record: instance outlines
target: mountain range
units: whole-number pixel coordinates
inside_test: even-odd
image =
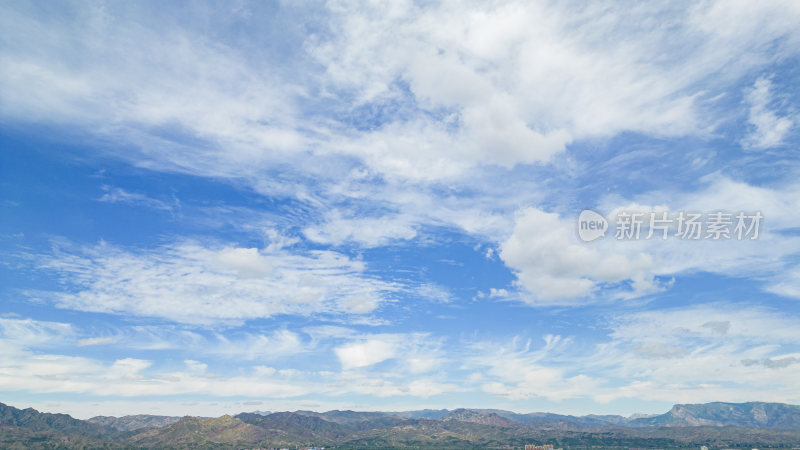
[[[261,448],[323,446],[327,448],[520,448],[527,444],[552,444],[556,447],[648,447],[671,448],[706,445],[711,448],[736,447],[800,447],[800,406],[777,403],[717,403],[675,405],[671,410],[661,415],[645,416],[590,415],[578,416],[543,413],[522,414],[509,411],[489,409],[425,410],[397,412],[336,411],[257,412],[211,418],[141,415],[117,417],[99,416],[86,420],[78,420],[64,414],[42,413],[30,408],[20,409],[0,403],[0,448]]]
[[[153,415],[129,415],[121,417],[98,416],[88,419],[88,422],[116,429],[122,431],[131,431],[146,428],[160,428],[174,423],[179,421],[181,417]]]

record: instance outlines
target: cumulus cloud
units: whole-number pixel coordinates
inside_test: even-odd
[[[616,283],[626,280],[632,280],[634,284],[646,285],[648,291],[656,288],[652,273],[654,262],[650,254],[642,253],[628,255],[621,253],[605,252],[580,243],[575,235],[575,224],[552,213],[548,213],[535,208],[527,208],[518,214],[512,235],[501,247],[500,256],[509,267],[516,271],[518,285],[529,292],[535,303],[549,303],[590,297],[600,283]]]
[[[789,53],[799,38],[795,27],[798,11],[791,1],[759,4],[712,2],[682,11],[660,5],[620,8],[602,4],[578,9],[568,4],[513,2],[499,6],[482,3],[425,5],[352,2],[328,3],[325,13],[328,32],[309,36],[297,48],[297,64],[311,76],[288,76],[280,70],[265,70],[265,60],[250,57],[246,46],[223,42],[210,43],[191,27],[198,18],[189,16],[180,26],[142,4],[136,9],[140,22],[125,22],[114,5],[66,4],[72,15],[42,16],[24,5],[4,7],[3,34],[8,43],[2,70],[3,116],[16,120],[46,121],[74,125],[106,137],[122,135],[139,149],[118,155],[152,169],[185,171],[201,175],[242,177],[284,192],[287,186],[254,175],[276,164],[291,163],[295,170],[319,176],[351,166],[341,160],[332,164],[321,156],[351,155],[387,178],[450,181],[478,163],[508,167],[546,161],[576,139],[628,131],[666,135],[703,134],[714,122],[702,120],[704,81],[713,76],[721,83],[764,62],[754,57],[766,44],[782,42]],[[228,11],[231,20],[250,26],[247,16]],[[324,93],[325,113],[318,106],[318,93]],[[662,26],[632,26],[657,19]],[[288,6],[281,14],[303,13]],[[377,118],[363,111],[381,111]]]
[[[777,189],[753,186],[715,173],[704,178],[705,185],[693,192],[674,194],[662,192],[647,192],[628,200],[613,196],[601,201],[602,209],[607,210],[611,228],[604,238],[590,243],[580,242],[576,230],[577,212],[573,219],[532,207],[518,211],[511,236],[501,245],[499,254],[504,263],[516,273],[516,283],[525,295],[521,298],[533,304],[574,304],[594,300],[594,293],[601,289],[607,298],[639,297],[669,288],[671,282],[659,280],[685,273],[699,271],[767,280],[764,290],[795,298],[798,287],[796,272],[790,257],[800,252],[800,240],[790,232],[800,220],[797,186],[787,186]],[[709,213],[720,210],[763,215],[757,239],[738,239],[734,234],[731,239],[715,240],[688,240],[676,238],[674,225],[665,241],[657,237],[646,239],[649,225],[644,226],[638,240],[616,240],[613,229],[617,215],[621,212],[660,213],[665,213],[672,218],[680,211]],[[669,204],[659,204],[665,198],[671,198]]]
[[[301,225],[305,238],[323,244],[354,243],[368,248],[418,237],[425,226],[446,226],[503,241],[511,230],[510,214],[522,204],[539,204],[542,195],[528,182],[516,178],[515,189],[501,188],[509,172],[485,170],[548,162],[573,141],[630,131],[661,136],[705,135],[716,123],[713,102],[705,97],[712,79],[715,91],[736,83],[749,70],[770,62],[758,57],[767,45],[778,45],[781,54],[792,54],[798,48],[797,7],[793,2],[711,2],[685,9],[654,5],[621,8],[602,3],[587,9],[568,4],[513,2],[498,6],[478,2],[459,5],[368,4],[355,1],[328,3],[323,13],[327,33],[298,37],[295,65],[291,77],[270,62],[271,54],[256,59],[242,42],[209,42],[197,28],[207,20],[189,15],[177,25],[171,18],[142,4],[132,8],[140,20],[131,23],[114,5],[65,4],[73,14],[47,17],[23,5],[5,5],[1,30],[9,43],[0,73],[3,101],[0,112],[8,120],[65,124],[109,142],[126,142],[125,149],[103,144],[102,150],[144,168],[243,181],[264,195],[293,197],[314,210],[322,205],[336,205]],[[103,199],[168,208],[168,203],[111,187]],[[372,215],[351,215],[341,203],[355,199]],[[223,11],[232,22],[252,27],[246,14]],[[366,174],[363,183],[341,183],[354,173]],[[279,14],[303,14],[286,4]],[[576,293],[590,290],[585,280],[577,285]]]
[[[290,71],[273,60],[283,55],[257,53],[189,12],[179,21],[142,3],[124,8],[138,20],[126,20],[116,5],[63,4],[70,14],[50,15],[23,3],[4,3],[0,20],[5,55],[0,63],[0,114],[6,122],[64,126],[103,152],[153,171],[175,171],[241,183],[270,198],[292,197],[292,211],[281,217],[313,244],[373,247],[423,237],[426,227],[453,228],[497,245],[500,258],[517,275],[517,292],[494,288],[487,293],[492,298],[522,298],[533,305],[580,304],[606,288],[616,297],[645,295],[666,287],[657,279],[699,270],[759,279],[771,293],[800,298],[798,270],[786,270],[800,245],[790,232],[800,219],[797,186],[759,187],[718,175],[701,180],[697,193],[651,192],[632,198],[604,198],[604,212],[636,204],[648,210],[761,210],[769,225],[759,242],[723,245],[652,242],[618,246],[608,239],[590,246],[577,242],[572,213],[553,205],[544,192],[562,181],[536,171],[551,161],[569,173],[571,144],[627,132],[662,137],[707,137],[718,122],[715,99],[769,62],[798,55],[798,2],[710,1],[687,8],[647,4],[630,7],[533,2],[437,4],[342,2],[326,3],[321,33],[296,39]],[[456,363],[433,334],[363,334],[353,329],[318,324],[304,335],[292,329],[236,330],[214,335],[186,326],[138,327],[116,333],[79,333],[71,325],[4,318],[1,389],[133,396],[195,394],[281,398],[306,395],[430,396],[470,389],[510,399],[635,398],[675,401],[760,398],[798,401],[795,320],[761,308],[721,305],[616,315],[602,344],[581,346],[571,356],[564,353],[578,338],[547,336],[542,347],[522,341],[451,344]],[[397,292],[449,300],[448,291],[427,283],[415,289],[374,278],[363,261],[336,251],[301,251],[293,246],[298,240],[267,232],[270,246],[204,245],[184,240],[154,248],[126,249],[107,244],[68,247],[39,257],[40,267],[61,277],[63,288],[37,294],[63,308],[218,327],[282,315],[347,318],[374,313]],[[796,121],[778,108],[778,84],[760,77],[746,95],[752,134],[742,145],[764,149],[784,143]],[[178,368],[122,354],[110,362],[49,351],[66,342],[72,346],[109,345],[149,352],[185,350]],[[332,359],[344,373],[320,374],[273,362],[284,356],[316,351]],[[111,186],[99,200],[173,211],[177,205]],[[260,364],[236,373],[217,374],[211,359],[228,357]],[[472,372],[466,386],[455,386],[444,373]],[[232,208],[209,211],[216,221],[231,221]],[[230,12],[230,24],[264,27]],[[254,217],[253,211],[238,210],[238,217]]]
[[[729,240],[713,241],[691,241],[671,238],[666,241],[641,241],[630,247],[649,252],[657,259],[657,274],[672,275],[693,271],[701,271],[748,278],[766,279],[765,290],[789,296],[797,284],[792,275],[792,255],[800,254],[800,240],[791,231],[800,220],[800,187],[794,183],[776,187],[757,186],[715,173],[702,178],[703,185],[693,191],[673,194],[656,191],[644,193],[629,201],[612,198],[602,201],[605,210],[638,209],[642,211],[691,211],[709,213],[722,210],[734,213],[743,212],[747,214],[762,213],[763,219],[757,240],[733,238]],[[670,199],[667,204],[662,204],[665,198]]]
[[[649,5],[629,9],[600,4],[578,11],[573,5],[513,2],[499,6],[477,3],[453,5],[372,4],[345,1],[333,8],[335,39],[315,42],[310,51],[325,65],[329,87],[347,92],[358,104],[379,105],[410,101],[418,110],[442,112],[400,123],[389,123],[362,137],[368,145],[347,147],[378,171],[415,178],[449,177],[476,163],[506,166],[546,161],[575,139],[611,135],[624,130],[663,135],[702,134],[711,124],[699,113],[705,106],[699,86],[723,68],[733,77],[730,64],[735,60],[742,73],[760,61],[749,56],[781,35],[796,43],[798,36],[787,18],[799,15],[796,7],[786,3],[760,7],[738,3],[733,7],[714,2],[685,11]],[[771,23],[766,36],[752,23]],[[662,27],[630,25],[658,20]],[[730,34],[730,21],[742,26]],[[617,45],[599,45],[611,41]]]
[[[226,248],[218,252],[217,257],[222,264],[236,269],[238,273],[247,277],[251,277],[255,278],[267,276],[272,272],[272,268],[267,258],[260,254],[258,249],[254,248]]]
[[[396,344],[385,340],[377,339],[373,339],[362,342],[350,343],[336,349],[335,351],[342,364],[343,370],[368,366],[381,362],[396,355],[397,349]]]
[[[359,336],[335,348],[334,351],[340,362],[343,370],[361,369],[370,367],[388,360],[392,360],[392,368],[389,372],[394,372],[395,376],[403,374],[419,374],[426,373],[440,366],[445,360],[441,350],[442,343],[436,338],[426,333],[412,333],[408,334],[373,334]]]

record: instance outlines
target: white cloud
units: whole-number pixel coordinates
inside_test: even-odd
[[[795,56],[800,48],[797,2],[718,1],[685,8],[647,4],[628,7],[535,2],[440,4],[330,2],[323,22],[333,28],[304,42],[290,79],[272,62],[227,42],[212,42],[187,19],[180,28],[134,6],[136,22],[115,14],[113,5],[70,4],[73,20],[38,14],[23,4],[4,4],[0,22],[5,57],[0,62],[0,113],[6,122],[54,123],[94,138],[98,148],[145,168],[236,180],[265,195],[294,197],[313,212],[290,218],[307,239],[320,244],[377,247],[397,240],[422,239],[425,227],[451,227],[501,243],[498,254],[516,272],[523,299],[536,304],[578,303],[610,285],[614,295],[640,295],[659,289],[654,277],[693,271],[706,271],[762,279],[770,292],[799,297],[798,273],[784,262],[800,251],[799,239],[775,233],[797,226],[800,207],[797,187],[761,188],[719,177],[694,194],[652,192],[633,199],[607,198],[606,211],[637,203],[645,208],[762,210],[769,227],[758,242],[723,245],[687,243],[579,244],[570,215],[527,206],[511,217],[520,205],[540,205],[548,183],[506,178],[512,165],[548,163],[573,141],[630,132],[661,136],[705,136],[718,120],[711,97],[773,60]],[[466,389],[443,380],[452,363],[440,342],[428,334],[365,335],[343,327],[315,326],[310,342],[289,329],[209,335],[176,326],[85,336],[64,324],[2,318],[4,354],[0,356],[0,389],[130,396],[195,394],[281,398],[303,395],[429,396]],[[795,321],[767,311],[723,305],[618,317],[607,341],[590,357],[562,353],[569,340],[550,336],[541,351],[516,342],[453,349],[475,373],[473,388],[512,399],[594,397],[602,402],[623,397],[685,401],[755,397],[798,401]],[[128,250],[109,245],[69,248],[43,258],[42,267],[60,274],[66,286],[49,296],[62,308],[217,325],[287,314],[303,316],[366,314],[377,311],[392,293],[402,291],[445,300],[448,293],[431,284],[412,288],[371,278],[364,262],[333,251],[297,251],[294,240],[267,229],[270,245],[263,249],[181,242],[150,249]],[[782,143],[795,122],[774,110],[774,86],[762,77],[747,94],[754,133],[748,145],[767,147]],[[148,351],[183,348],[189,354],[180,368],[122,355],[114,362],[43,352],[63,343],[76,346],[108,344]],[[318,377],[274,360],[310,350],[334,354],[345,373]],[[226,356],[260,363],[249,373],[217,375],[205,358]],[[100,199],[168,210],[170,203],[111,187]],[[489,297],[517,297],[515,292],[492,288]],[[377,120],[361,110],[388,112]]]
[[[668,275],[700,271],[767,281],[764,289],[786,291],[794,282],[790,276],[792,256],[800,253],[800,239],[791,231],[800,220],[800,188],[797,184],[769,187],[755,186],[717,174],[712,174],[703,178],[704,186],[693,192],[671,194],[663,192],[649,192],[637,197],[631,202],[608,199],[603,207],[609,210],[623,208],[633,205],[654,205],[668,197],[670,204],[659,207],[673,212],[680,211],[710,212],[722,210],[733,213],[744,212],[752,214],[758,210],[763,216],[758,239],[711,241],[683,241],[672,238],[662,242],[654,241],[638,247],[638,251],[646,251],[658,260],[657,274]],[[643,210],[657,207],[645,206]]]
[[[148,197],[140,193],[130,192],[120,188],[116,188],[108,186],[103,186],[104,193],[97,201],[109,203],[124,203],[143,206],[154,209],[167,211],[174,215],[176,211],[181,205],[175,198],[173,203],[169,204],[160,200]]]
[[[333,338],[341,338],[350,337],[356,334],[356,331],[350,328],[346,327],[330,325],[316,325],[303,328],[303,332],[311,336],[312,340],[317,341]]]
[[[609,379],[617,380],[617,386],[596,390],[596,400],[607,401],[618,398],[636,398],[676,402],[703,402],[723,398],[736,401],[758,398],[767,401],[797,401],[800,395],[795,381],[800,374],[800,367],[780,361],[792,361],[800,327],[798,320],[783,313],[755,306],[728,304],[709,304],[620,315],[612,324],[611,342],[599,345],[591,361],[585,361],[587,370],[599,370]],[[772,366],[770,370],[764,370],[765,365]]]
[[[229,42],[209,42],[189,17],[179,28],[141,5],[135,24],[112,6],[68,5],[76,19],[45,17],[23,6],[5,5],[1,30],[8,43],[0,77],[3,100],[0,113],[9,120],[64,124],[108,141],[128,143],[123,151],[110,144],[102,150],[151,170],[184,172],[245,182],[263,195],[294,197],[321,212],[315,219],[301,222],[305,238],[323,244],[353,243],[369,247],[419,237],[424,226],[446,226],[504,241],[510,230],[510,212],[543,197],[532,183],[515,180],[514,189],[504,185],[505,171],[487,175],[487,170],[548,161],[571,141],[631,131],[655,135],[705,135],[719,119],[705,95],[735,84],[744,73],[770,62],[760,55],[787,56],[798,51],[797,6],[791,2],[709,2],[688,9],[655,5],[621,8],[613,4],[597,4],[589,8],[531,2],[424,5],[335,2],[327,4],[323,20],[330,32],[306,37],[291,76]],[[131,192],[111,189],[104,198],[166,207]],[[373,213],[367,217],[328,206],[358,198]],[[391,111],[376,120],[363,111]],[[354,172],[362,174],[361,183],[349,181]]]
[[[269,397],[281,398],[298,396],[312,391],[307,382],[300,380],[291,380],[277,372],[273,377],[267,377],[264,373],[238,376],[207,376],[205,364],[194,361],[186,362],[183,370],[175,371],[156,370],[152,362],[133,358],[123,358],[109,365],[89,358],[57,355],[36,355],[28,353],[12,359],[4,355],[0,360],[4,369],[0,376],[0,390],[45,393],[61,392],[89,394],[99,396],[110,396],[135,397],[145,395],[161,396],[165,395],[198,394],[226,397],[232,396]],[[312,390],[324,391],[322,384]]]
[[[272,268],[267,257],[260,254],[258,248],[226,248],[218,252],[217,259],[225,265],[236,269],[241,275],[253,278],[264,277],[268,275],[272,272]]]
[[[800,321],[781,312],[757,306],[727,303],[713,303],[703,305],[610,315],[608,338],[589,343],[584,337],[543,336],[544,344],[540,346],[528,339],[517,337],[509,342],[477,341],[462,348],[462,368],[471,373],[465,386],[469,390],[478,389],[493,395],[514,400],[544,398],[554,401],[583,398],[605,403],[621,399],[633,399],[666,402],[748,401],[757,398],[764,401],[795,402],[800,398],[800,391],[795,380],[800,376],[800,365],[796,345]]]
[[[199,361],[191,360],[185,360],[184,363],[186,365],[187,369],[190,373],[203,374],[207,371],[208,365]]]
[[[513,233],[501,246],[500,255],[507,266],[516,272],[518,286],[523,289],[523,299],[535,304],[571,304],[593,301],[595,292],[602,287],[606,297],[623,298],[646,295],[669,287],[669,282],[659,282],[656,277],[670,277],[683,273],[700,271],[768,281],[766,290],[790,296],[798,287],[790,261],[792,256],[800,253],[800,240],[789,231],[800,221],[800,205],[797,186],[790,185],[775,188],[757,187],[713,173],[701,180],[706,184],[696,191],[687,193],[647,192],[627,201],[614,195],[601,201],[602,212],[606,210],[612,227],[619,211],[664,212],[675,214],[679,211],[708,213],[719,211],[754,213],[758,210],[763,216],[757,240],[731,238],[720,240],[683,240],[674,237],[674,228],[666,241],[658,238],[645,239],[648,230],[644,227],[639,240],[616,240],[612,229],[607,232],[605,238],[588,244],[578,240],[576,229],[577,212],[572,219],[531,207],[518,211]],[[670,199],[669,204],[658,204],[665,198]]]
[[[103,345],[112,344],[118,341],[113,337],[95,337],[91,338],[80,339],[77,345],[82,347],[87,346]]]
[[[675,345],[694,340],[717,340],[721,342],[740,341],[744,343],[757,343],[790,344],[797,338],[799,329],[795,326],[800,320],[763,308],[744,306],[733,308],[713,303],[710,304],[626,314],[614,321],[612,337],[632,345],[647,343],[665,343],[671,340]]]
[[[0,324],[0,344],[5,350],[0,356],[0,391],[22,391],[40,393],[79,393],[100,396],[113,395],[127,397],[135,397],[141,395],[165,395],[199,393],[220,396],[260,396],[291,397],[310,391],[310,387],[303,387],[305,381],[289,381],[287,377],[277,373],[267,374],[262,371],[252,375],[207,376],[208,364],[188,358],[180,370],[168,370],[153,361],[136,358],[124,357],[108,362],[86,357],[47,353],[45,349],[61,346],[70,349],[78,333],[71,324],[37,321],[29,319],[1,319]],[[208,349],[198,347],[181,349],[194,354],[209,355],[228,350],[219,343],[216,348]],[[122,339],[116,343],[124,351],[137,346],[124,347],[128,342]],[[259,354],[265,349],[247,349],[244,351]],[[325,391],[324,384],[317,384],[316,391]],[[235,345],[233,341],[222,339],[222,344]],[[240,342],[240,347],[253,342]]]
[[[783,296],[798,299],[800,299],[800,266],[796,265],[792,267],[781,271],[772,277],[772,281],[766,288],[767,291]]]
[[[351,338],[348,342],[335,348],[334,352],[340,361],[343,370],[362,369],[387,361],[392,360],[391,368],[384,372],[390,376],[399,377],[410,374],[415,375],[427,373],[441,366],[446,360],[443,353],[442,342],[426,333],[408,333],[406,334],[370,334]]]
[[[109,369],[109,373],[119,378],[130,380],[141,380],[145,377],[139,374],[152,365],[151,361],[132,358],[123,358],[125,359],[116,360]]]
[[[408,396],[420,398],[460,390],[456,386],[442,381],[443,373],[431,374],[441,363],[438,341],[425,334],[364,335],[337,347],[333,353],[340,357],[344,371],[339,373],[298,369],[290,365],[275,367],[258,364],[247,370],[240,367],[231,371],[225,358],[263,360],[308,350],[312,347],[297,348],[299,335],[287,330],[277,331],[270,336],[237,336],[235,332],[228,338],[217,334],[215,338],[183,347],[183,342],[174,342],[172,347],[158,346],[147,348],[151,351],[180,349],[188,358],[175,368],[170,359],[160,361],[157,353],[150,353],[154,358],[119,357],[111,361],[42,352],[50,340],[32,339],[29,332],[17,332],[13,330],[72,329],[71,325],[14,318],[15,323],[3,323],[3,329],[12,331],[0,335],[0,342],[4,349],[15,349],[0,355],[0,390],[40,393],[69,393],[95,397],[114,396],[128,397],[203,394],[223,399],[227,397],[268,398],[273,401],[313,394],[318,397],[369,394],[381,397]],[[116,343],[115,356],[131,349],[141,349],[135,340],[121,338]],[[393,360],[393,366],[387,371],[371,371],[370,367],[387,358]],[[334,340],[352,335],[328,328],[325,332]],[[331,340],[314,351],[329,352]],[[206,362],[207,358],[215,358],[216,365]]]
[[[571,367],[564,365],[559,366],[548,360],[551,353],[556,352],[568,342],[558,336],[546,335],[544,339],[545,345],[537,349],[531,349],[531,342],[517,339],[505,344],[498,344],[494,342],[480,342],[472,345],[473,355],[466,359],[465,368],[475,371],[472,380],[481,390],[490,394],[515,400],[541,397],[558,401],[568,398],[584,397],[600,385],[600,381],[581,373],[577,364]]]
[[[350,343],[334,349],[341,362],[342,367],[346,370],[369,366],[378,363],[395,356],[397,351],[397,347],[396,343],[374,338],[361,342]]]
[[[294,356],[313,350],[318,343],[304,338],[300,333],[285,329],[257,333],[235,329],[211,333],[186,326],[174,325],[161,325],[159,326],[136,326],[120,329],[113,338],[94,338],[87,341],[117,344],[117,347],[152,351],[168,350],[185,352],[190,355],[195,355],[226,360],[260,361],[277,359]]]
[[[391,379],[385,374],[372,375],[358,372],[349,372],[331,386],[333,394],[339,394],[356,393],[360,395],[368,395],[384,399],[390,397],[412,396],[417,400],[440,394],[460,392],[465,391],[462,387],[443,381],[442,377],[420,376],[405,380]]]
[[[441,303],[448,303],[452,301],[454,297],[449,290],[439,285],[432,283],[424,283],[413,289],[409,290],[410,294]]]
[[[272,251],[231,247],[209,248],[195,243],[185,242],[145,251],[131,252],[103,243],[93,247],[71,248],[41,258],[40,268],[54,271],[66,286],[65,292],[52,292],[50,296],[57,306],[76,310],[166,318],[177,322],[198,323],[240,322],[249,319],[285,314],[307,315],[320,313],[343,314],[365,314],[375,310],[389,293],[396,290],[397,286],[366,276],[364,263],[330,251],[312,251],[299,255],[285,250]]]
[[[350,242],[354,242],[366,247],[373,247],[384,245],[392,240],[408,240],[414,238],[417,234],[412,225],[401,221],[408,218],[395,218],[387,216],[376,218],[342,218],[338,213],[320,225],[307,227],[303,232],[305,237],[315,242],[338,245]]]
[[[719,86],[763,62],[751,55],[780,36],[796,43],[799,33],[790,24],[800,13],[791,3],[757,5],[710,3],[687,10],[650,5],[622,8],[608,3],[578,10],[573,5],[515,1],[500,6],[476,3],[454,5],[372,4],[357,1],[337,3],[333,9],[336,39],[317,42],[310,50],[324,64],[330,89],[343,89],[361,105],[408,101],[410,95],[417,109],[439,112],[441,119],[420,119],[388,124],[363,136],[364,144],[348,147],[379,172],[421,179],[450,178],[473,164],[509,165],[547,161],[574,139],[612,135],[625,130],[660,135],[704,134],[713,123],[704,119],[703,83],[712,75]],[[734,35],[725,21],[735,20],[743,25]],[[768,27],[768,33],[762,33],[753,23]],[[657,21],[659,26],[632,26]]]
[[[287,356],[294,356],[310,350],[310,346],[306,344],[298,333],[283,329],[276,331],[268,335],[260,334],[256,335],[248,334],[241,337],[229,338],[220,334],[216,336],[218,343],[209,342],[206,349],[195,349],[199,351],[234,359],[255,360],[272,359]]]
[[[59,392],[103,396],[177,395],[202,393],[223,399],[232,396],[276,400],[313,394],[323,400],[355,393],[383,398],[396,397],[424,398],[444,393],[481,392],[514,401],[542,398],[551,401],[591,398],[600,403],[627,398],[668,402],[762,399],[776,401],[796,401],[800,396],[796,385],[800,356],[796,350],[800,322],[786,314],[757,306],[720,303],[659,310],[616,314],[608,323],[608,337],[597,342],[581,336],[544,335],[540,346],[537,341],[518,337],[510,341],[464,341],[445,348],[437,337],[426,333],[356,335],[333,329],[319,330],[331,338],[314,351],[328,351],[330,343],[346,339],[331,352],[340,360],[343,372],[315,372],[284,365],[254,365],[250,371],[225,371],[225,363],[215,365],[205,361],[215,352],[190,347],[182,365],[171,367],[168,363],[129,357],[103,362],[90,358],[54,354],[35,350],[41,341],[28,339],[25,333],[3,340],[4,348],[17,348],[15,352],[0,355],[0,389],[45,393]],[[459,386],[452,381],[464,377]]]
[[[530,293],[533,303],[542,304],[555,303],[591,297],[599,283],[616,283],[626,280],[632,280],[636,289],[638,283],[647,286],[646,291],[656,289],[653,279],[654,262],[652,257],[645,253],[628,254],[599,249],[580,243],[575,234],[575,223],[560,218],[557,214],[544,212],[535,208],[528,208],[519,212],[512,236],[501,246],[500,255],[504,262],[517,273],[518,284]]]
[[[747,94],[746,99],[750,106],[748,120],[753,128],[752,132],[743,140],[743,145],[748,148],[764,149],[778,146],[782,144],[785,136],[795,124],[791,118],[778,116],[770,107],[773,97],[771,90],[773,85],[768,78],[759,77]]]
[[[70,324],[56,322],[38,321],[30,319],[12,318],[6,318],[0,317],[0,338],[9,346],[7,350],[10,351],[14,348],[18,347],[39,346],[44,347],[61,344],[66,341],[71,341],[76,337],[76,332]]]
[[[502,289],[491,288],[489,294],[489,298],[502,298],[507,297],[509,296],[509,292],[505,289],[500,288]]]
[[[41,121],[72,125],[105,138],[122,136],[139,150],[117,155],[154,170],[178,170],[206,176],[243,177],[253,185],[291,194],[286,184],[258,175],[285,162],[300,173],[325,178],[353,166],[335,158],[352,154],[387,179],[450,180],[467,174],[470,167],[485,164],[504,166],[547,161],[573,140],[630,131],[661,135],[704,134],[716,120],[704,120],[707,106],[703,98],[708,78],[724,85],[763,63],[766,45],[776,57],[796,52],[798,7],[792,2],[710,2],[684,10],[655,4],[623,9],[612,4],[595,4],[590,8],[532,2],[448,4],[368,3],[355,1],[328,3],[324,18],[329,32],[309,36],[301,47],[291,79],[283,70],[266,70],[262,58],[252,58],[248,48],[204,39],[190,16],[179,28],[142,5],[134,10],[140,20],[128,22],[113,5],[66,4],[72,15],[42,16],[24,5],[4,6],[2,27],[7,44],[2,69],[3,116],[14,120]],[[359,107],[378,109],[397,107],[401,112],[387,122],[355,127],[341,117],[360,118]],[[327,104],[326,113],[315,107],[320,98]]]

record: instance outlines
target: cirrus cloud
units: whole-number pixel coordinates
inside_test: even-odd
[[[54,272],[63,281],[65,291],[48,294],[58,307],[78,310],[163,318],[179,322],[199,324],[232,323],[284,314],[310,315],[323,313],[334,314],[367,314],[376,309],[398,286],[366,275],[365,263],[331,251],[310,251],[304,254],[295,254],[283,249],[269,251],[252,248],[220,247],[207,247],[194,242],[183,242],[145,251],[129,251],[103,243],[94,246],[66,249],[41,258],[40,269]]]

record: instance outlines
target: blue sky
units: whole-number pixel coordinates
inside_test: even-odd
[[[474,407],[581,414],[663,412],[674,403],[755,400],[800,403],[800,153],[799,149],[800,8],[796,2],[701,2],[648,5],[527,2],[339,2],[192,3],[66,2],[55,5],[4,1],[0,6],[0,250],[0,401],[83,417],[141,413],[215,415],[253,410],[336,409],[385,410]],[[764,218],[758,240],[616,240],[612,234],[590,243],[580,241],[575,220],[587,208],[613,219],[618,212],[760,212]]]

